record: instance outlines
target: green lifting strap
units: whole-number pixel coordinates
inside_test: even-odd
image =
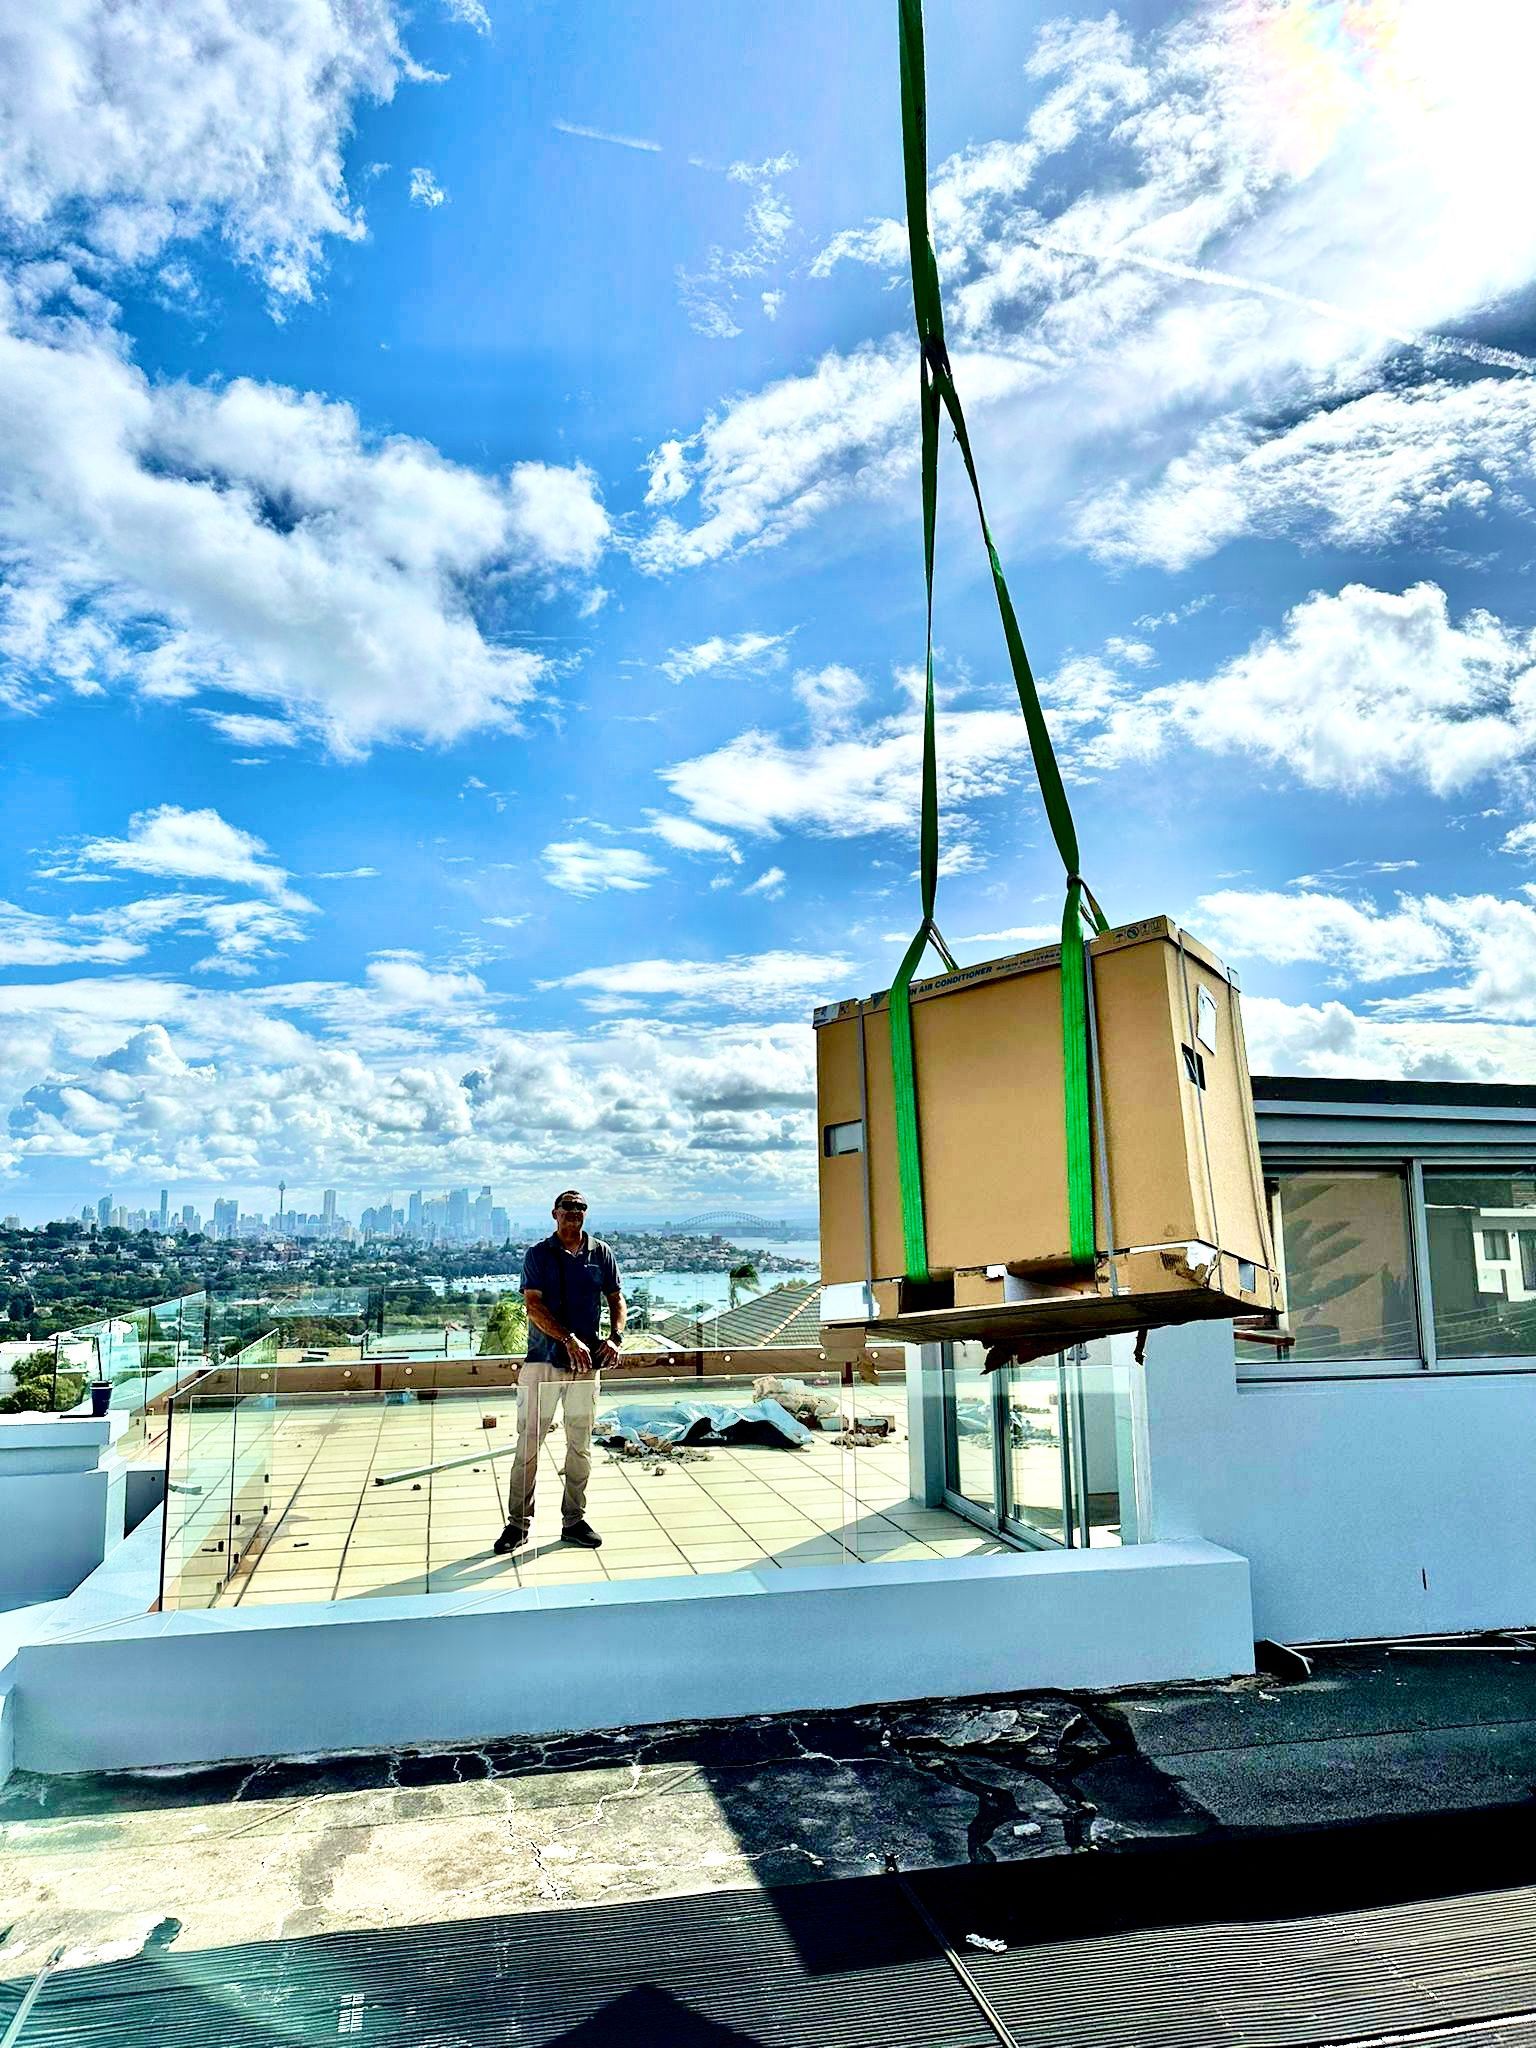
[[[947,353],[937,266],[928,224],[925,66],[922,0],[898,0],[904,173],[915,319],[920,347],[921,463],[927,617],[920,844],[921,923],[904,955],[889,994],[897,1153],[906,1275],[916,1282],[929,1277],[910,1002],[910,982],[930,942],[950,968],[956,966],[934,923],[939,843],[933,650],[933,581],[940,421],[947,412],[964,461],[985,542],[1008,652],[1046,814],[1067,874],[1060,961],[1070,1255],[1075,1263],[1092,1263],[1097,1250],[1094,1217],[1084,918],[1100,933],[1108,924],[1081,876],[1075,827],[1007,584],[986,516],[970,439]]]

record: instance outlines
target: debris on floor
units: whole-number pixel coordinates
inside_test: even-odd
[[[709,1460],[711,1453],[707,1450],[668,1440],[646,1430],[641,1430],[630,1436],[616,1437],[604,1445],[613,1461],[621,1463],[639,1463],[653,1476],[666,1465]]]
[[[753,1382],[754,1401],[759,1403],[771,1399],[786,1409],[795,1419],[808,1428],[818,1428],[841,1419],[842,1405],[836,1392],[826,1392],[811,1386],[802,1380],[768,1374],[756,1377]]]

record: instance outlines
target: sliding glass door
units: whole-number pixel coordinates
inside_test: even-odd
[[[1033,1547],[1105,1546],[1135,1540],[1129,1373],[1109,1361],[1107,1345],[1079,1346],[1041,1360],[984,1373],[984,1347],[969,1342],[945,1347],[943,1371],[947,1504],[983,1526]]]

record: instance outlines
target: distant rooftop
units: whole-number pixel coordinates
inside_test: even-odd
[[[686,1312],[668,1316],[658,1326],[663,1334],[682,1344],[696,1343],[701,1329],[706,1333],[710,1349],[766,1347],[816,1347],[819,1343],[819,1281],[782,1283],[732,1309],[697,1317]]]

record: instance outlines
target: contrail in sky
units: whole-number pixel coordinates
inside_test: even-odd
[[[648,153],[661,153],[661,145],[651,140],[631,137],[557,119],[551,123],[552,127],[561,132],[572,136],[594,140]]]
[[[1536,358],[1449,336],[1400,330],[1332,303],[1307,296],[1274,285],[1203,266],[1195,266],[1149,255],[1120,244],[1101,252],[1054,241],[1042,234],[1032,237],[1042,248],[1103,263],[1122,262],[1180,280],[1222,287],[1276,300],[1425,351],[1430,356],[1455,355],[1488,367],[1500,367],[1528,374],[1536,371]]]

